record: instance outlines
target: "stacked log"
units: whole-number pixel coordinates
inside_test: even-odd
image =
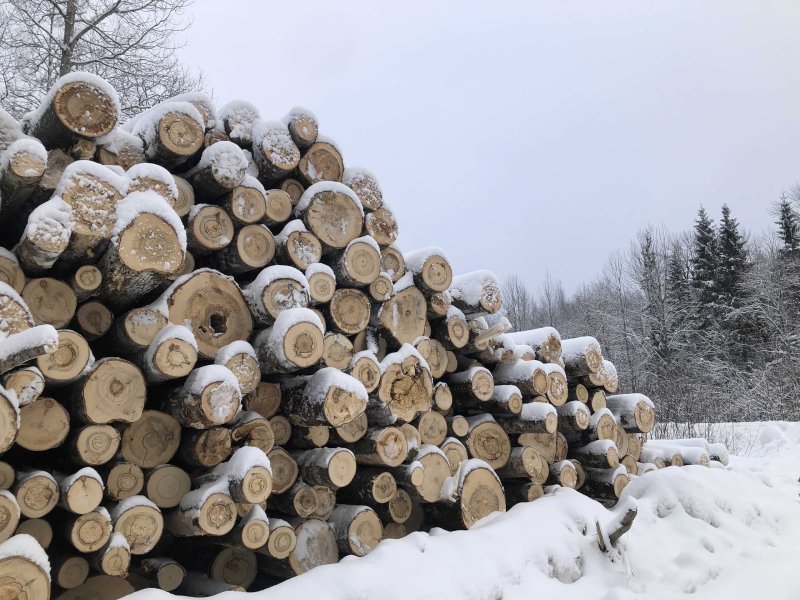
[[[434,527],[469,528],[489,513],[538,498],[555,486],[578,488],[605,503],[615,503],[632,473],[668,464],[705,464],[726,459],[724,448],[642,443],[655,422],[652,403],[641,394],[619,394],[616,370],[593,337],[562,340],[553,327],[514,333],[499,312],[503,302],[497,278],[489,270],[455,275],[444,250],[433,246],[404,254],[396,244],[398,225],[373,173],[345,165],[338,144],[319,134],[319,122],[309,110],[296,108],[281,120],[265,121],[253,105],[239,100],[217,110],[203,93],[174,98],[120,125],[116,94],[104,81],[79,72],[62,78],[25,123],[3,129],[11,135],[0,160],[0,215],[0,468],[0,539],[15,542],[0,546],[0,597],[50,598],[51,587],[31,545],[48,550],[53,597],[116,598],[135,589],[155,587],[192,596],[262,587],[264,581],[292,577],[348,554],[363,556],[384,539]]]

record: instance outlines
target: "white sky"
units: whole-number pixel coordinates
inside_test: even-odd
[[[457,273],[484,267],[503,277],[516,272],[536,288],[547,270],[571,289],[597,275],[612,250],[626,248],[638,229],[650,223],[664,223],[673,231],[690,227],[700,203],[716,216],[723,201],[749,229],[762,230],[769,225],[768,205],[800,179],[800,2],[620,1],[484,2],[440,0],[389,2],[310,0],[196,0],[184,60],[203,69],[219,104],[241,97],[258,105],[264,118],[279,119],[295,104],[312,109],[320,120],[322,132],[342,145],[346,165],[372,169],[400,223],[400,246],[406,251],[430,244],[444,247]]]

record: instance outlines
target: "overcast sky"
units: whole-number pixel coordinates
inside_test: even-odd
[[[645,2],[541,2],[409,0],[402,2],[306,0],[196,0],[184,60],[203,69],[218,104],[242,97],[256,104],[265,118],[279,119],[294,105],[306,106],[318,116],[322,132],[342,145],[345,164],[372,169],[400,223],[400,245],[406,252],[429,244],[444,247],[457,273],[486,267],[502,277],[518,272],[535,289],[548,271],[571,289],[597,275],[614,249],[624,249],[642,226],[662,222],[675,231],[689,227],[701,203],[716,217],[724,201],[748,228],[761,231],[770,225],[769,203],[800,180],[800,2],[679,1]]]

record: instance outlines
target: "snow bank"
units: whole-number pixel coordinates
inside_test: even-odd
[[[477,599],[529,600],[533,598],[572,600],[674,600],[689,594],[700,600],[764,597],[773,600],[796,600],[800,595],[800,585],[795,572],[800,550],[800,504],[797,500],[800,465],[800,424],[784,423],[759,428],[768,433],[753,446],[752,457],[732,457],[732,468],[672,467],[631,478],[618,509],[610,511],[575,490],[561,489],[534,502],[516,505],[505,515],[491,515],[469,532],[448,533],[434,527],[429,534],[416,532],[400,540],[386,540],[365,558],[345,558],[337,565],[325,566],[264,591],[247,595],[225,593],[215,597],[219,600],[279,600],[309,597],[321,600],[349,600],[357,598],[406,599]],[[610,554],[601,553],[596,542],[595,522],[612,523],[633,499],[639,510],[632,527]],[[151,589],[130,596],[131,600],[164,600],[176,597]],[[397,585],[397,565],[414,576],[402,578],[402,585]]]

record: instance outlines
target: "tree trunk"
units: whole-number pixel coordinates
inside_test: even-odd
[[[412,422],[418,414],[430,411],[432,406],[433,384],[431,373],[417,352],[408,346],[398,352],[387,356],[382,363],[383,371],[377,393],[379,399],[393,416],[402,422]]]
[[[183,426],[198,429],[202,429],[230,422],[240,409],[241,397],[238,381],[230,371],[217,365],[209,365],[194,370],[182,386],[172,392],[166,402],[166,406],[174,418]]]
[[[437,504],[428,505],[427,514],[432,521],[442,526],[453,529],[469,529],[483,518],[493,512],[506,512],[506,501],[501,483],[494,471],[481,460],[471,459],[463,464],[460,470],[454,477],[454,484],[446,499]]]
[[[216,253],[229,245],[234,237],[234,227],[231,219],[224,209],[218,206],[207,204],[195,204],[189,215],[186,231],[188,248],[196,255],[201,256]]]
[[[346,249],[347,245],[361,235],[364,219],[360,202],[354,192],[343,185],[327,181],[311,186],[306,190],[296,208],[296,215],[302,219],[307,229],[317,237],[322,245],[323,254],[328,254],[333,251]]]
[[[58,80],[45,99],[47,103],[36,111],[37,118],[28,124],[27,134],[36,138],[49,149],[56,148],[68,148],[74,143],[82,139],[94,139],[110,133],[116,125],[119,116],[111,88],[97,86],[92,80],[82,81],[74,78]],[[61,75],[66,75],[70,69],[62,64]]]
[[[339,504],[334,510],[328,521],[332,528],[341,555],[351,554],[357,556],[364,556],[374,549],[383,537],[383,527],[379,517],[373,509],[367,506]]]
[[[102,424],[114,422],[132,423],[140,418],[145,404],[147,390],[145,380],[141,372],[134,364],[120,358],[104,358],[94,363],[72,394],[72,406],[77,414],[84,422],[92,424]]]
[[[316,142],[308,147],[297,165],[297,177],[306,187],[323,181],[340,182],[344,173],[344,165],[341,154],[335,145],[329,140],[317,137]]]
[[[301,220],[296,219],[287,223],[283,228],[280,233],[275,236],[277,258],[280,262],[294,267],[301,271],[305,271],[310,265],[319,263],[322,255],[322,246],[319,239],[315,234],[308,231]]]
[[[251,224],[238,229],[234,235],[233,242],[216,252],[211,258],[212,265],[224,272],[237,275],[261,269],[269,264],[275,256],[276,246],[274,237],[266,226],[259,224]]]

